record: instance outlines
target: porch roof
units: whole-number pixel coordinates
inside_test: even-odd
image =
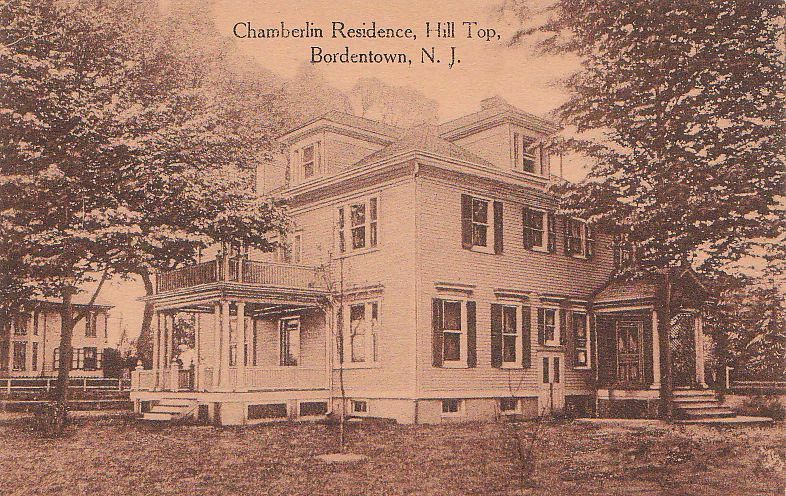
[[[711,292],[696,273],[690,267],[677,267],[643,275],[631,280],[612,280],[592,298],[593,304],[604,306],[620,303],[630,304],[631,302],[646,303],[653,303],[664,288],[667,274],[671,279],[675,294],[682,299],[700,303],[711,299]]]

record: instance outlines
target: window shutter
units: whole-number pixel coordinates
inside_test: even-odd
[[[531,354],[531,307],[526,306],[522,308],[522,368],[530,368],[532,363]]]
[[[461,210],[462,232],[462,248],[467,249],[472,249],[472,197],[466,194],[462,194],[461,199]]]
[[[523,207],[522,217],[523,219],[523,244],[525,249],[530,249],[534,246],[532,227],[532,219],[531,210],[527,207]]]
[[[567,340],[567,311],[564,309],[560,309],[559,312],[560,340],[560,345],[565,345]]]
[[[494,246],[495,254],[503,254],[503,202],[493,201],[494,221],[494,240],[495,238]]]
[[[442,325],[442,315],[443,309],[441,300],[436,298],[432,300],[432,362],[434,367],[441,367],[443,362],[442,357],[443,342]]]
[[[564,230],[564,251],[565,255],[570,255],[573,253],[572,246],[571,223],[571,219],[567,217],[563,220],[565,221]]]
[[[556,252],[557,247],[556,224],[556,217],[553,212],[549,212],[547,221],[548,227],[548,252],[552,253]]]
[[[491,304],[491,366],[495,368],[500,368],[502,364],[502,306],[498,304]]]
[[[476,301],[467,301],[467,360],[467,366],[474,369],[477,365],[476,327]]]
[[[541,346],[545,344],[545,310],[542,308],[537,308],[537,318],[538,338],[538,342]]]
[[[597,381],[597,368],[596,363],[597,351],[596,326],[596,322],[595,317],[590,307],[589,312],[588,333],[589,358],[590,366],[593,371],[595,371],[594,375]]]
[[[586,237],[587,235],[586,243],[587,241],[586,257],[589,259],[593,258],[595,251],[595,230],[593,226],[587,225],[586,228]]]
[[[571,311],[566,311],[567,318],[566,316],[565,338],[567,350],[566,351],[565,363],[566,367],[573,367],[575,363],[575,356],[576,352],[575,343],[575,338],[573,322],[573,318],[575,318],[575,314]]]

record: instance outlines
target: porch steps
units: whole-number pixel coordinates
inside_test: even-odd
[[[706,390],[673,390],[673,401],[677,417],[684,420],[703,420],[727,418],[735,417],[735,413],[719,401],[714,391]]]
[[[198,401],[194,399],[172,398],[164,398],[159,403],[152,407],[150,412],[143,413],[142,420],[156,422],[172,422],[181,420],[192,415],[196,412]]]

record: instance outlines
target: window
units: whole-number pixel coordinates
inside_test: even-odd
[[[565,253],[570,256],[590,258],[593,254],[593,248],[594,244],[592,228],[583,220],[579,219],[567,219],[565,231]]]
[[[543,345],[547,345],[551,346],[560,344],[560,330],[557,315],[557,309],[549,308],[540,308],[538,311],[538,323],[539,343]]]
[[[88,312],[85,316],[85,337],[97,337],[96,325],[97,327],[97,315],[93,312]]]
[[[231,343],[229,346],[229,367],[233,367],[237,366],[237,353],[238,347],[237,343]]]
[[[461,415],[463,412],[463,400],[457,399],[442,399],[442,416],[452,416]]]
[[[537,208],[523,207],[523,243],[525,248],[538,251],[551,252],[556,252],[556,221],[553,213]]]
[[[321,153],[321,143],[317,141],[300,149],[295,152],[295,158],[299,160],[300,165],[297,171],[298,180],[302,181],[307,180],[319,174],[322,168]]]
[[[550,382],[549,359],[548,357],[544,357],[542,360],[542,366],[543,364],[542,373],[542,381],[544,384],[548,384]]]
[[[461,346],[465,338],[463,331],[462,320],[462,305],[460,301],[443,301],[443,320],[442,324],[443,338],[443,362],[463,362],[466,355],[465,346]]]
[[[535,174],[533,173],[541,173],[538,169],[538,165],[536,158],[540,151],[540,146],[533,146],[535,140],[520,133],[514,133],[514,169]]]
[[[461,197],[462,245],[464,249],[497,254],[502,254],[503,214],[503,204],[499,202],[464,194]]]
[[[358,414],[368,413],[368,402],[359,400],[351,400],[351,406],[352,412]]]
[[[339,207],[337,211],[338,249],[339,253],[344,253],[374,248],[378,243],[378,197],[372,197],[367,200]]]
[[[625,234],[615,234],[613,242],[613,252],[615,268],[619,270],[631,267],[635,265],[635,252],[634,248]]]
[[[349,347],[350,362],[358,364],[369,363],[376,363],[379,359],[379,331],[380,327],[379,318],[379,301],[351,304],[348,309],[349,319],[349,327],[344,329],[345,341]]]
[[[33,341],[32,346],[31,354],[32,356],[32,363],[31,370],[33,371],[37,371],[38,369],[38,343]]]
[[[280,330],[280,349],[279,364],[282,366],[298,366],[300,351],[300,318],[289,318],[279,320]]]
[[[14,319],[14,335],[27,335],[27,328],[28,320],[26,316],[22,315],[17,315]]]
[[[27,341],[14,341],[13,344],[13,362],[12,366],[14,371],[26,371],[26,355]]]
[[[500,412],[503,414],[513,414],[520,413],[520,403],[519,399],[515,398],[499,398],[499,404]]]
[[[350,306],[350,336],[351,362],[366,362],[366,329],[365,306],[364,304]]]
[[[517,319],[517,307],[513,306],[506,306],[502,308],[502,356],[503,364],[516,364],[518,355],[517,350],[519,345]]]
[[[84,358],[83,361],[83,366],[85,370],[95,370],[98,368],[97,353],[96,348],[92,347],[87,347],[83,349]]]
[[[37,311],[33,313],[33,335],[36,335],[35,336],[39,335],[39,320],[40,312]]]
[[[586,314],[574,312],[572,318],[572,329],[574,337],[575,354],[574,363],[575,367],[590,367],[589,348],[589,340],[587,324],[587,318]]]
[[[293,237],[291,252],[292,252],[292,263],[299,264],[302,262],[302,233],[296,233]]]

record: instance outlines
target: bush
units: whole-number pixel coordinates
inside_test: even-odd
[[[772,397],[758,395],[747,398],[737,412],[742,414],[756,416],[762,416],[771,418],[775,420],[782,420],[786,419],[786,408],[778,399],[778,397]]]
[[[47,437],[57,437],[61,435],[68,423],[68,406],[54,401],[51,401],[44,404],[40,409],[35,412],[34,419],[34,429],[41,434]]]

